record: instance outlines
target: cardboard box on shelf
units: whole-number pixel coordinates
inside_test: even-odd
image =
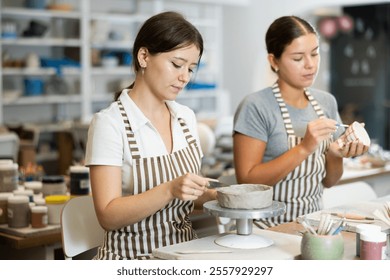
[[[18,162],[19,166],[26,166],[30,163],[35,163],[36,161],[36,151],[35,146],[33,142],[29,140],[21,140],[20,143],[19,149],[19,153]]]

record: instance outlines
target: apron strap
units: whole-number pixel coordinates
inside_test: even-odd
[[[130,148],[130,152],[133,158],[135,159],[139,159],[141,158],[139,150],[138,145],[134,136],[129,120],[122,103],[119,99],[117,102],[119,107],[120,112],[124,123],[128,142]],[[189,146],[197,142],[190,132],[189,128],[185,122],[182,118],[178,118],[178,120],[182,128],[184,135]]]
[[[286,131],[289,137],[290,136],[296,135],[295,134],[290,116],[286,105],[282,97],[278,84],[276,81],[272,87],[272,88],[276,101],[277,101],[281,111],[282,116]],[[324,112],[323,111],[316,100],[314,98],[306,88],[304,91],[309,101],[319,118],[324,118],[325,116]]]
[[[134,134],[131,128],[131,126],[126,113],[123,105],[121,101],[119,100],[117,101],[119,108],[120,112],[124,123],[127,137],[128,143],[130,148],[130,152],[133,158],[136,159],[140,159],[140,155],[138,145],[134,136]]]

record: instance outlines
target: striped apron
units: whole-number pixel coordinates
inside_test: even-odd
[[[153,249],[177,243],[188,241],[197,238],[196,234],[189,219],[189,214],[193,211],[194,205],[193,201],[186,201],[175,199],[152,215],[137,223],[112,231],[106,231],[103,245],[98,250],[97,259],[148,259],[152,258],[151,254]],[[141,158],[138,147],[126,113],[121,102],[117,101],[125,124],[127,137],[130,150],[133,159],[132,166],[134,185],[133,196],[147,191],[158,185],[176,178],[187,173],[199,173],[201,161],[201,153],[196,141],[192,135],[183,119],[179,118],[179,122],[181,126],[187,142],[188,146],[171,154],[164,155],[153,157]]]
[[[273,200],[284,202],[286,205],[286,213],[280,216],[257,221],[256,224],[262,228],[268,228],[279,224],[293,221],[299,216],[322,209],[322,200],[323,188],[322,181],[326,174],[325,163],[325,154],[332,140],[329,139],[322,142],[313,154],[312,154],[291,172],[282,180],[275,185],[273,189]],[[291,119],[277,83],[273,84],[273,92],[280,108],[288,138],[288,148],[290,149],[299,144],[303,138],[296,136],[292,125]],[[324,114],[318,103],[313,97],[308,90],[304,90],[306,95],[319,118],[325,118]]]

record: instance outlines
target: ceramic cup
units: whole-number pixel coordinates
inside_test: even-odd
[[[303,236],[301,242],[301,255],[302,259],[307,260],[338,260],[343,259],[344,251],[344,242],[343,238],[341,234],[331,235],[314,235],[310,233],[306,232]]]
[[[365,146],[370,146],[370,138],[367,132],[364,127],[361,123],[355,121],[347,128],[344,134],[337,139],[337,142],[340,148],[341,148],[350,143],[356,140],[358,140],[362,142]]]

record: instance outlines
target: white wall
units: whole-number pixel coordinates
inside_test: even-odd
[[[250,0],[250,5],[242,7],[233,7],[229,6],[224,8],[224,54],[223,61],[224,65],[223,82],[222,87],[226,89],[230,94],[231,105],[229,113],[233,114],[236,108],[245,95],[270,85],[275,78],[270,69],[267,59],[267,54],[265,44],[265,34],[268,27],[277,17],[288,15],[296,15],[301,16],[309,20],[310,14],[316,9],[323,7],[335,7],[364,4],[374,4],[390,2],[390,0],[383,1],[363,0],[300,0],[296,1],[286,0],[276,0],[270,1],[254,0]],[[323,73],[320,72],[315,85],[320,88],[326,89],[326,84],[327,72]],[[322,56],[321,68],[327,66],[326,57]],[[324,78],[325,82],[320,79]]]

